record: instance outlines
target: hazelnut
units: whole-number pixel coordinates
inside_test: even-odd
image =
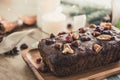
[[[76,33],[72,33],[74,34],[72,36],[74,40],[77,40],[79,37],[80,36]]]
[[[87,31],[83,28],[80,28],[79,31],[79,33],[85,33]]]
[[[111,30],[112,26],[112,24],[111,23],[107,23],[103,22],[99,25],[105,28],[107,30]]]
[[[64,50],[62,51],[64,54],[68,53],[73,54],[74,52],[70,46],[69,44],[64,44]]]
[[[93,46],[93,50],[97,53],[98,53],[102,50],[102,46],[98,45],[99,44],[94,44]]]
[[[95,37],[100,35],[101,33],[97,31],[95,31],[91,34],[94,36],[95,36]]]
[[[62,43],[56,43],[54,47],[56,48],[54,49],[60,50],[62,47]]]
[[[112,36],[104,34],[99,36],[98,35],[97,39],[102,40],[111,40]]]
[[[94,24],[91,24],[90,23],[89,28],[95,28],[98,27]]]

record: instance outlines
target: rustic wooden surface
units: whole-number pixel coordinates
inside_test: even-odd
[[[56,77],[54,76],[50,73],[39,73],[37,70],[37,69],[39,66],[39,64],[36,64],[35,61],[38,57],[39,55],[40,57],[39,51],[36,49],[34,49],[30,50],[28,49],[22,52],[22,56],[25,61],[31,69],[38,79],[39,80],[100,80],[110,76],[116,74],[120,73],[120,62],[118,62],[102,67],[101,67],[91,70],[81,73],[78,73],[70,76],[59,78],[61,77]]]
[[[21,55],[12,56],[8,56],[0,55],[0,80],[37,80],[32,72],[25,63],[22,58]]]
[[[0,57],[0,80],[37,80],[33,73],[32,72],[28,67],[22,58],[20,54],[18,55],[11,55],[7,56],[3,54],[1,54]],[[27,28],[24,26],[22,26],[26,28],[22,29],[22,27],[20,30],[24,30],[33,29],[33,27],[29,27],[31,28],[27,27]],[[22,45],[22,42],[21,43]]]

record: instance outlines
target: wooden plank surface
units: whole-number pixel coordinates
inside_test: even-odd
[[[28,48],[28,50],[24,50],[22,53],[22,56],[24,60],[32,70],[38,79],[39,80],[100,80],[110,76],[116,74],[120,73],[120,62],[113,63],[109,65],[102,67],[97,68],[87,71],[86,71],[82,73],[77,73],[70,76],[64,77],[56,77],[50,73],[39,73],[37,69],[39,66],[40,65],[38,65],[35,63],[34,63],[36,59],[35,55],[36,56],[38,56],[36,57],[40,56],[39,51],[36,49],[29,50]]]

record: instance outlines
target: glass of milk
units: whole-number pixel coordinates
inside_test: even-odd
[[[41,23],[42,19],[41,21],[43,15],[47,13],[49,13],[53,12],[58,8],[60,4],[60,0],[39,0],[38,5],[37,18],[37,23],[38,27],[39,27],[43,26],[41,25],[42,21]]]

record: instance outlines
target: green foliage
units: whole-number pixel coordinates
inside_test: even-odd
[[[116,25],[116,27],[120,29],[120,23],[119,21]]]

